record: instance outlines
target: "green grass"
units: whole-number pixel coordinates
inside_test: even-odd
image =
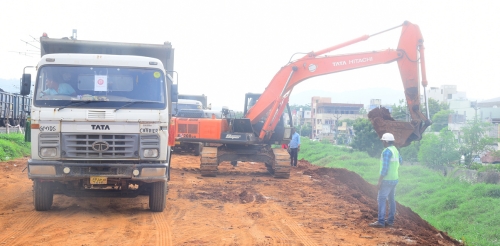
[[[30,155],[30,143],[24,142],[24,134],[12,133],[10,134],[0,134],[0,160],[3,161],[22,157]]]
[[[440,173],[425,167],[408,165],[403,164],[400,168],[400,181],[398,185],[396,198],[398,202],[410,208],[439,230],[445,231],[453,238],[462,240],[468,245],[500,245],[500,186],[492,184],[470,184],[453,178],[445,177]],[[299,159],[305,159],[315,165],[334,168],[345,168],[357,173],[371,184],[377,184],[380,159],[369,157],[367,153],[354,151],[348,148],[335,146],[318,142],[313,142],[303,137],[299,154]]]

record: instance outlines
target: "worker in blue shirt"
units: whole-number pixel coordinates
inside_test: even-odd
[[[49,88],[40,93],[43,95],[75,95],[75,91],[72,86],[66,83],[57,83],[55,80],[51,79],[47,79],[46,82],[46,86]]]
[[[394,145],[395,138],[393,134],[389,133],[384,133],[381,139],[386,147],[381,154],[380,169],[380,174],[377,186],[378,190],[378,195],[377,199],[378,203],[378,217],[377,221],[369,224],[370,227],[384,228],[385,226],[392,227],[394,223],[394,219],[396,210],[395,193],[395,188],[398,183],[398,171],[399,167],[402,163],[402,159],[397,148]],[[386,200],[389,200],[389,213],[386,221],[385,217],[386,213]]]
[[[288,147],[289,147],[290,151],[291,162],[291,166],[297,167],[297,161],[298,153],[300,150],[300,136],[297,132],[296,134],[295,128],[291,128],[291,140]]]

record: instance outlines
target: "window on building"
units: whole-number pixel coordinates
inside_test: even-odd
[[[452,99],[452,94],[448,94],[448,99]]]

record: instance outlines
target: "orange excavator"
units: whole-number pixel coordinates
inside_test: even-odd
[[[270,172],[277,178],[288,178],[290,174],[290,157],[286,150],[282,149],[271,148],[271,144],[280,144],[290,139],[290,127],[285,127],[284,112],[287,107],[290,94],[295,86],[308,78],[375,65],[389,63],[397,61],[412,122],[395,122],[386,108],[378,108],[370,111],[368,115],[378,135],[382,136],[385,132],[391,132],[396,137],[395,146],[400,147],[408,146],[412,141],[420,140],[424,131],[431,123],[427,116],[421,113],[420,104],[419,70],[421,71],[423,88],[427,86],[425,67],[423,39],[419,27],[409,22],[405,22],[401,25],[372,35],[367,35],[315,52],[311,52],[299,59],[290,62],[279,70],[262,94],[247,93],[245,98],[244,113],[244,118],[231,117],[231,113],[226,109],[222,110],[223,118],[172,118],[169,136],[169,144],[173,145],[176,141],[205,143],[201,156],[201,162],[200,169],[202,176],[216,176],[219,163],[226,161],[234,163],[238,161],[257,162],[264,163]],[[371,37],[402,26],[398,48],[385,50],[341,55],[323,55],[336,50],[366,40]],[[288,115],[291,122],[291,114],[288,107]],[[425,103],[427,99],[424,88]]]

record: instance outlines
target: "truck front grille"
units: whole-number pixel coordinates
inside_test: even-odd
[[[91,158],[96,159],[103,158],[108,159],[138,158],[139,138],[139,134],[62,134],[62,157],[67,158]]]

